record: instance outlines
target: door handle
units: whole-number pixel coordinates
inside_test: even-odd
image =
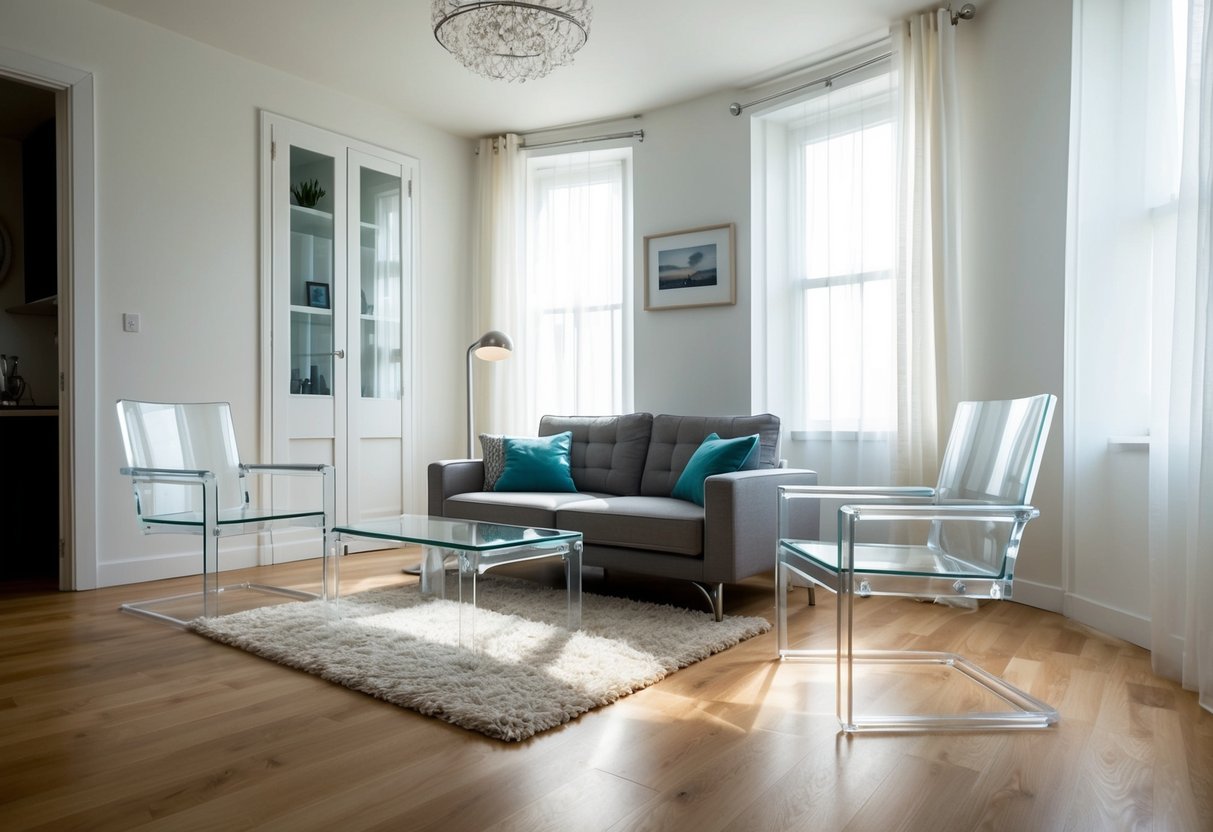
[[[345,355],[345,351],[343,349],[339,349],[333,352],[333,356],[339,359],[344,359]]]

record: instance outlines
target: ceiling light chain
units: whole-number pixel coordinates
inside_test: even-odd
[[[519,82],[544,78],[553,68],[572,62],[574,55],[587,42],[592,14],[591,0],[499,0],[495,2],[461,2],[457,0],[432,0],[432,24],[436,40],[470,70],[488,78]]]

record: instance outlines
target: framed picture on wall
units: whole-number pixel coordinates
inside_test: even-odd
[[[735,226],[731,223],[644,236],[645,274],[645,311],[652,311],[736,304],[736,287],[734,254]]]
[[[327,309],[331,308],[330,289],[329,284],[318,282],[311,282],[306,282],[307,305],[310,307]]]

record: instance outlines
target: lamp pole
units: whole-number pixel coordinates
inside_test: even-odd
[[[475,441],[473,414],[473,376],[472,355],[487,361],[498,361],[508,358],[513,350],[512,340],[506,335],[498,330],[491,330],[485,333],[468,347],[466,355],[466,409],[467,431],[467,458],[473,458],[474,439]]]
[[[472,377],[473,373],[472,360],[473,352],[476,347],[476,342],[468,347],[466,357],[466,386],[467,406],[466,410],[467,424],[467,444],[466,459],[473,459],[474,430],[473,423],[473,382]]]

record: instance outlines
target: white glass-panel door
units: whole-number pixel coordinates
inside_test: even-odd
[[[270,343],[271,373],[269,385],[272,461],[282,463],[327,463],[336,466],[339,516],[344,508],[345,447],[346,417],[344,397],[347,369],[344,346],[348,329],[345,286],[347,240],[344,219],[347,213],[346,146],[337,136],[303,125],[286,121],[271,123],[270,188],[272,256]],[[276,508],[314,504],[320,497],[318,482],[302,477],[274,477],[268,497]],[[273,532],[273,554],[275,561],[318,555],[308,543],[292,544],[290,538],[309,536],[298,529]]]
[[[347,399],[356,405],[350,408],[348,453],[350,521],[400,515],[405,509],[405,352],[406,266],[411,260],[404,231],[411,225],[408,183],[401,164],[354,150],[348,152],[348,179],[350,188],[349,239],[358,243],[349,247],[349,307],[357,312],[349,334],[359,342],[351,354],[347,384]]]
[[[396,515],[410,511],[408,424],[412,366],[410,354],[414,160],[278,116],[264,115],[267,176],[269,233],[262,237],[270,251],[266,325],[267,378],[263,382],[263,435],[274,463],[331,463],[336,469],[337,523]],[[276,477],[265,498],[278,508],[316,502],[311,478]],[[285,530],[272,533],[274,561],[318,556],[314,546]]]

